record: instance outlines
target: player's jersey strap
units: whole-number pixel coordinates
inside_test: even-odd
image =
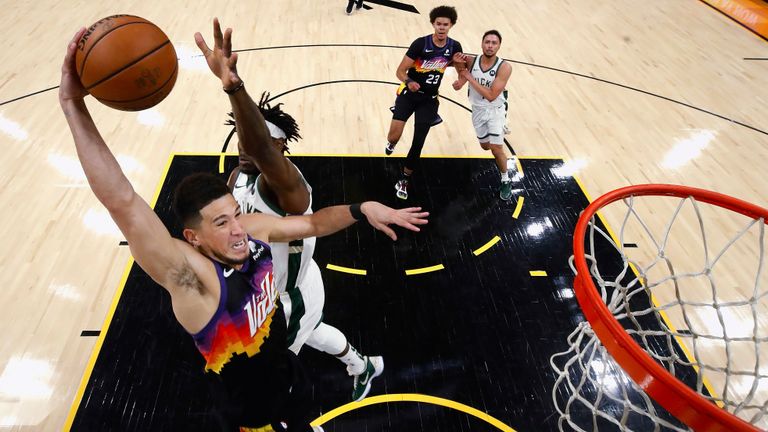
[[[481,60],[481,56],[477,56],[474,61],[470,69],[471,78],[485,88],[490,89],[492,86],[498,74],[500,68],[503,63],[502,59],[497,57],[493,65],[485,71],[482,67]],[[506,92],[503,92],[492,101],[487,100],[470,85],[468,91],[469,100],[473,107],[500,107],[504,105],[506,101]]]
[[[281,242],[271,244],[277,289],[281,294],[286,293],[295,286],[304,284],[308,266],[312,258],[316,242],[316,238],[312,237],[295,244]],[[262,194],[258,187],[260,177],[240,173],[236,179],[233,195],[245,212],[259,212],[280,217],[286,216],[286,212],[281,209],[277,203],[266,194]],[[290,256],[295,253],[300,257],[299,264],[293,279],[290,283],[288,282],[289,274],[288,269]],[[311,188],[307,183],[302,175],[301,178],[310,194],[309,206],[303,214],[308,215],[312,213],[311,205],[312,203]],[[285,297],[283,298],[286,308],[290,310]]]
[[[241,427],[239,428],[239,432],[275,432],[271,425],[267,425],[262,427],[256,428]]]
[[[281,208],[280,208],[279,204],[273,201],[269,197],[262,193],[258,188],[259,181],[262,175],[260,173],[256,179],[256,191],[260,197],[263,202],[277,215],[283,217],[288,214]]]

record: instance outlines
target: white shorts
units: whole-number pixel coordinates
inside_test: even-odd
[[[300,294],[300,299],[296,298],[292,299],[290,294],[286,292],[281,293],[280,297],[284,312],[289,328],[289,339],[293,330],[291,329],[291,317],[297,309],[299,301],[303,304],[304,311],[298,321],[298,327],[294,341],[290,344],[289,349],[297,354],[315,328],[321,321],[325,297],[323,280],[319,267],[316,262],[312,259],[309,263],[305,277],[302,284],[297,287]]]
[[[472,117],[472,122],[476,131],[476,135],[480,143],[489,143],[499,145],[504,144],[504,133],[503,129],[506,121],[506,113],[503,106],[495,107],[477,106],[473,106]]]

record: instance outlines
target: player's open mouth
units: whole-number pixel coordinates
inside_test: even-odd
[[[233,249],[238,250],[243,249],[245,246],[245,240],[241,240],[233,244],[232,247]]]

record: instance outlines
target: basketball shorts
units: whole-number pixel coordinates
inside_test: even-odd
[[[280,353],[271,353],[269,358],[261,358],[266,363],[256,363],[252,364],[238,363],[238,371],[231,371],[240,378],[224,381],[222,376],[213,372],[206,373],[210,390],[210,397],[215,405],[212,413],[218,424],[216,430],[227,431],[246,431],[271,432],[290,431],[311,432],[310,422],[313,416],[312,385],[300,361],[294,353],[286,350]],[[283,422],[288,425],[287,429],[283,426]]]
[[[402,85],[398,92],[394,105],[391,109],[394,120],[407,121],[415,112],[415,123],[426,123],[432,125],[436,125],[442,121],[438,115],[438,111],[439,103],[437,95],[431,95],[420,93],[412,93]]]
[[[301,284],[294,290],[281,293],[280,297],[288,326],[288,342],[290,350],[297,354],[313,330],[321,322],[325,297],[324,286],[320,270],[315,260],[310,260],[305,277]]]
[[[499,145],[504,143],[504,134],[503,130],[506,120],[505,110],[503,106],[493,107],[495,106],[473,106],[472,118],[472,122],[476,132],[476,135],[480,143],[489,143]]]

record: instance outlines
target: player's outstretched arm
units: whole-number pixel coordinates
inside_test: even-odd
[[[272,144],[272,139],[258,105],[247,92],[236,68],[238,54],[232,52],[232,28],[227,28],[223,33],[218,18],[213,19],[213,48],[209,47],[199,32],[195,34],[195,40],[212,72],[220,79],[225,90],[234,91],[229,97],[233,112],[239,141],[245,153],[261,172],[267,185],[276,194],[280,207],[288,213],[302,213],[309,207],[309,193],[296,169],[276,146]]]
[[[59,96],[60,104],[73,136],[78,156],[90,186],[97,198],[109,211],[111,216],[127,239],[132,252],[137,262],[153,279],[170,290],[172,286],[168,283],[170,271],[180,268],[185,261],[179,241],[172,238],[163,224],[146,202],[138,196],[113,155],[101,136],[84,102],[84,98],[87,94],[80,81],[75,68],[75,54],[77,42],[85,31],[84,27],[77,32],[69,44],[63,64]]]
[[[241,222],[246,230],[257,238],[259,233],[263,233],[270,241],[283,242],[315,236],[320,237],[332,234],[351,225],[357,221],[352,213],[352,206],[346,205],[340,205],[324,208],[310,215],[278,218],[260,214],[250,214],[241,216]],[[427,223],[428,212],[422,212],[420,207],[415,207],[400,209],[394,209],[374,201],[369,201],[361,204],[359,210],[373,227],[383,232],[393,240],[397,240],[397,236],[389,226],[394,224],[416,232],[420,231],[419,225],[423,225]]]

